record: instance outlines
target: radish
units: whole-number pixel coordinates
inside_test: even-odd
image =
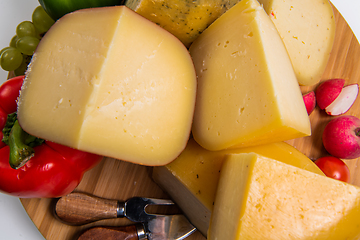
[[[324,109],[329,105],[337,98],[345,84],[345,80],[343,79],[332,79],[323,82],[316,88],[315,92],[317,100],[317,105],[318,105],[320,109]]]
[[[303,97],[304,103],[308,114],[309,116],[314,109],[315,109],[316,105],[316,100],[315,93],[316,92],[312,91],[310,92],[309,92],[303,95]]]
[[[344,115],[333,119],[327,124],[324,130],[322,137],[323,144],[326,150],[332,155],[339,158],[348,159],[352,159],[360,157],[360,121],[357,117],[348,115]]]
[[[345,81],[344,79],[332,79],[323,82],[319,85],[315,91],[317,104],[320,108],[325,110],[327,114],[334,116],[343,114],[348,111],[355,101],[357,97],[359,90],[358,84],[354,84],[348,85],[344,87]]]
[[[324,109],[327,113],[327,114],[335,116],[336,115],[340,115],[348,111],[355,101],[357,97],[359,90],[358,84],[350,84],[352,85],[345,86],[340,93],[336,99],[329,105]]]

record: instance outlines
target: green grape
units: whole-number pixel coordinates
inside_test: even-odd
[[[40,34],[42,34],[48,31],[50,28],[55,22],[45,11],[42,7],[43,6],[38,6],[34,11],[32,15],[32,21],[35,27]]]
[[[0,55],[0,59],[1,57],[1,56],[5,50],[6,52],[7,49],[11,49],[11,47],[6,47],[2,49],[1,48]]]
[[[37,37],[38,34],[37,33],[35,27],[33,23],[29,21],[23,21],[17,26],[16,31],[16,35],[20,38],[26,36]]]
[[[28,64],[29,64],[31,60],[31,56],[24,55],[23,58],[23,60],[20,66],[16,69],[14,71],[15,76],[25,75],[26,69],[27,71]]]
[[[23,57],[21,53],[18,49],[12,47],[8,47],[8,49],[4,50],[2,54],[1,55],[0,63],[2,68],[6,71],[12,71],[18,68],[21,64],[23,60]]]
[[[11,40],[9,46],[12,47],[16,47],[16,43],[18,39],[18,37],[16,34]]]
[[[20,37],[16,43],[16,48],[22,53],[26,55],[33,55],[34,52],[40,41],[38,38],[30,36],[23,36],[25,37]]]

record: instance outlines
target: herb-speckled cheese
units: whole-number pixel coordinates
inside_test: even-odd
[[[125,4],[136,12],[159,25],[180,39],[187,47],[198,37],[200,33],[216,19],[228,9],[240,0],[174,0],[170,1],[162,0],[127,0]]]

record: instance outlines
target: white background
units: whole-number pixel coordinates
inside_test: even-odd
[[[19,199],[0,193],[0,240],[4,239],[19,240],[42,240],[44,239],[30,219],[21,204]],[[27,20],[31,20],[31,16],[32,12],[39,4],[37,0],[0,0],[0,49],[7,46],[14,35],[16,26],[22,21]],[[348,23],[352,29],[357,39],[360,39],[360,0],[332,0],[332,2]],[[0,83],[6,80],[7,72],[0,70]]]

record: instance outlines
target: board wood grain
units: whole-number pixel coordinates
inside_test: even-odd
[[[126,200],[131,197],[136,196],[162,198],[169,198],[167,194],[151,179],[151,168],[133,164],[109,158],[105,158],[100,164],[85,174],[82,181],[75,191],[88,193],[97,196],[110,199]],[[344,78],[347,84],[356,83],[360,83],[360,47],[356,38],[346,22],[339,12],[334,8],[336,23],[336,34],[334,46],[326,69],[322,77],[322,81],[331,78]],[[56,199],[20,199],[29,216],[44,237],[48,240],[72,240],[77,238],[81,232],[93,226],[119,226],[132,224],[128,219],[119,219],[103,220],[83,226],[71,226],[61,223],[53,214]],[[329,116],[318,108],[310,115],[312,127],[312,136],[293,140],[287,142],[294,146],[310,158],[314,160],[322,156],[328,155],[321,142],[321,135],[325,126],[333,117]],[[359,159],[354,159],[345,161],[349,167],[353,184],[360,186],[360,168],[358,167]],[[346,114],[360,117],[360,98],[359,96],[350,110]],[[186,239],[193,240],[205,240],[206,238],[197,231]],[[302,92],[304,93],[315,89],[316,85],[308,87],[301,87]]]

